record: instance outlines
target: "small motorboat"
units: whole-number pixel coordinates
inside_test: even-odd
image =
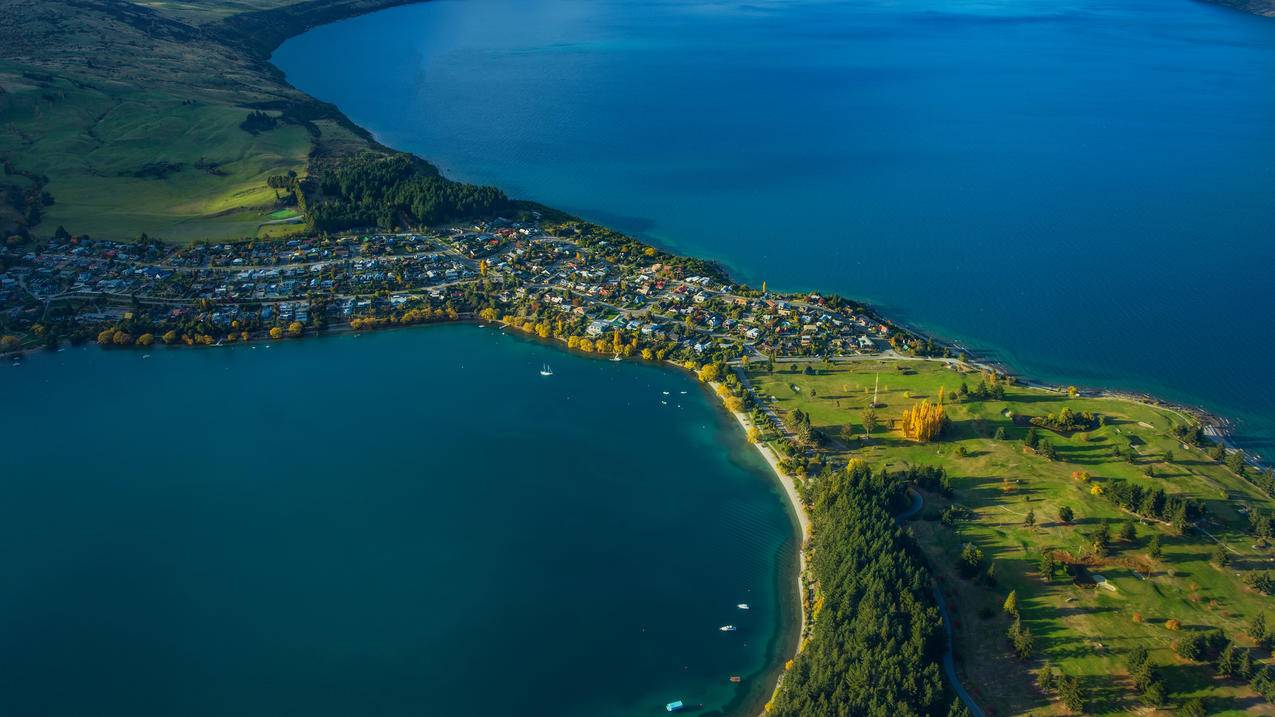
[[[733,632],[737,630],[737,627],[734,625],[724,625],[719,628],[720,631],[725,632]]]
[[[741,610],[748,610],[750,609],[750,605],[746,603],[739,603],[741,604],[737,604],[737,608]]]
[[[553,372],[551,368],[548,364],[544,364],[542,368],[539,372],[541,376],[552,376]]]
[[[681,711],[685,707],[684,702],[680,700],[677,700],[666,704],[665,711],[671,713]]]
[[[742,680],[741,676],[737,675],[733,675],[728,678],[731,683],[740,683]]]

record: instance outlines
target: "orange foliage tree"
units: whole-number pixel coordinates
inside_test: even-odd
[[[932,404],[927,400],[923,400],[910,408],[904,410],[901,422],[904,435],[915,440],[926,442],[937,439],[947,424],[944,408],[941,404]]]

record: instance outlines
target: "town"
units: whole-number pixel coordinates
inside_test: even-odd
[[[715,264],[672,255],[601,227],[577,221],[549,222],[534,218],[524,221],[499,220],[405,233],[357,233],[282,240],[174,246],[146,239],[133,243],[107,242],[60,231],[43,246],[5,254],[0,261],[0,349],[8,352],[96,340],[105,346],[215,345],[450,320],[499,321],[543,338],[559,338],[575,349],[660,360],[762,358],[873,353],[892,348],[922,356],[937,352],[933,343],[878,317],[868,307],[833,296],[782,294],[735,284]]]

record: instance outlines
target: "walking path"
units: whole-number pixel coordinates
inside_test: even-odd
[[[953,646],[954,642],[952,626],[952,620],[941,591],[935,586],[931,590],[941,614],[945,630],[947,644],[942,660],[944,670],[953,689],[969,710],[971,717],[987,717],[961,683],[955,669]],[[916,514],[923,508],[924,502],[923,497],[919,492],[912,490],[913,502],[910,507],[900,514],[896,519],[900,525],[908,518]]]

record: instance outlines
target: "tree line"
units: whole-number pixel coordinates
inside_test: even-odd
[[[365,154],[323,171],[317,183],[321,193],[305,206],[313,228],[323,231],[338,231],[351,228],[375,226],[386,229],[402,226],[435,225],[477,216],[494,216],[511,208],[510,200],[497,188],[456,182],[444,178],[430,165],[407,154],[384,156]]]
[[[896,523],[890,509],[904,501],[905,483],[889,473],[875,474],[863,464],[854,463],[849,468],[805,482],[814,524],[811,567],[819,592],[809,646],[792,662],[769,709],[773,715],[812,717],[851,715],[945,715],[950,702],[938,667],[944,640],[940,616],[929,591],[930,578],[914,542]]]

